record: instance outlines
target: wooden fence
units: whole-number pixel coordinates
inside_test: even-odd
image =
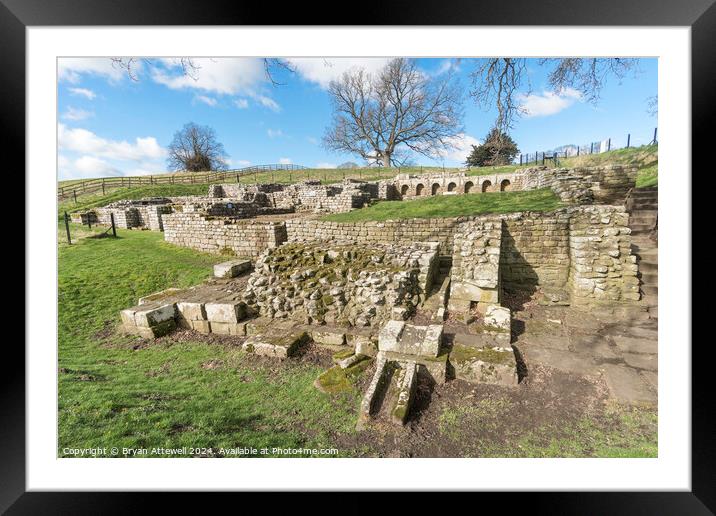
[[[272,164],[247,167],[240,169],[180,175],[169,175],[99,178],[77,182],[64,186],[58,186],[58,200],[75,198],[79,195],[101,192],[103,196],[107,190],[118,188],[129,188],[153,185],[184,184],[202,184],[223,183],[231,181],[238,182],[240,177],[271,171],[302,170],[307,168],[301,165],[285,164]]]

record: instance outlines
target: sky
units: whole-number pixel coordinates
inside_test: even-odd
[[[288,58],[294,71],[274,71],[275,86],[266,75],[262,58],[204,58],[192,60],[198,68],[189,76],[183,72],[178,59],[137,60],[132,77],[108,58],[62,58],[58,60],[58,176],[59,180],[163,173],[168,170],[166,149],[176,132],[189,122],[212,127],[227,153],[229,168],[278,163],[290,163],[313,168],[332,168],[347,161],[363,164],[359,156],[332,153],[320,143],[332,116],[328,84],[350,68],[361,67],[375,74],[389,58]],[[632,146],[650,142],[658,118],[648,110],[648,99],[657,95],[657,59],[639,59],[638,70],[621,80],[609,78],[597,104],[586,101],[575,90],[551,91],[547,78],[548,70],[535,59],[527,59],[527,81],[518,98],[525,112],[515,123],[511,133],[521,152],[532,153],[571,144],[584,144],[611,138],[613,147],[623,147],[630,132]],[[492,127],[496,114],[494,108],[482,109],[468,94],[477,63],[475,59],[417,58],[417,66],[433,80],[443,80],[451,73],[464,90],[464,133],[454,140],[454,147],[433,158],[413,154],[412,161],[419,166],[462,166],[473,145],[478,145]]]

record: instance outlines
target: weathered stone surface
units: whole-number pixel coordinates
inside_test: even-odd
[[[408,362],[401,362],[401,366],[396,379],[398,393],[395,404],[391,411],[391,421],[396,424],[403,425],[408,417],[416,389],[417,383],[417,363],[410,361]]]
[[[345,332],[338,329],[328,329],[318,328],[310,330],[310,334],[313,340],[318,344],[323,344],[331,346],[346,346],[346,336]]]
[[[391,352],[383,351],[378,352],[388,360],[396,362],[415,362],[419,367],[420,374],[425,374],[436,383],[442,384],[447,381],[448,350],[441,350],[441,353],[436,357],[414,355]]]
[[[176,323],[174,319],[169,319],[155,324],[152,326],[122,325],[122,331],[125,333],[138,335],[144,338],[157,338],[165,335],[176,329]]]
[[[486,309],[484,320],[484,324],[491,329],[494,330],[509,332],[511,329],[511,313],[509,308],[496,305],[489,305]]]
[[[213,302],[205,304],[205,310],[207,319],[211,322],[230,323],[237,323],[246,317],[246,304],[242,301],[227,301],[225,302]]]
[[[477,348],[500,347],[505,346],[505,340],[503,335],[498,335],[487,333],[472,334],[460,333],[454,334],[453,341],[456,344]],[[506,343],[509,344],[509,339]]]
[[[211,327],[209,321],[197,320],[191,320],[189,322],[192,329],[203,334],[207,334],[211,332]]]
[[[159,292],[153,293],[143,297],[139,298],[138,305],[144,305],[150,303],[155,303],[160,301],[166,298],[179,295],[184,289],[174,288],[172,287]]]
[[[145,309],[139,309],[135,311],[134,316],[136,326],[151,327],[170,320],[173,320],[176,314],[176,308],[175,304],[166,304],[168,305],[155,306]]]
[[[212,321],[210,325],[211,332],[216,334],[238,336],[242,336],[246,335],[246,323],[231,323]]]
[[[399,321],[391,320],[384,325],[379,334],[378,346],[380,351],[397,351],[398,342],[406,325],[405,321]]]
[[[216,278],[232,278],[240,275],[252,269],[252,261],[244,259],[236,259],[238,260],[233,260],[216,264],[215,263],[213,271]]]
[[[199,302],[194,302],[182,301],[177,303],[177,309],[179,313],[184,319],[189,321],[200,320],[206,320],[207,318],[205,309],[203,303]]]
[[[658,371],[658,356],[655,354],[624,353],[623,353],[622,356],[627,365],[639,369],[651,371]]]
[[[605,379],[612,397],[629,402],[641,402],[652,403],[656,402],[656,394],[650,389],[648,384],[636,370],[625,366],[613,364],[603,364],[602,367]]]
[[[518,384],[518,376],[515,356],[512,348],[485,348],[479,349],[458,344],[454,344],[449,355],[449,362],[453,369],[456,378],[471,382],[513,386]]]
[[[439,353],[442,340],[442,333],[443,329],[442,325],[417,326],[405,323],[401,321],[388,321],[379,334],[378,347],[379,351],[386,351],[410,355],[429,356],[436,357]]]
[[[280,358],[286,358],[295,353],[300,346],[308,341],[308,334],[304,331],[295,331],[287,334],[276,335],[270,334],[258,334],[252,335],[242,344],[242,349],[246,352],[264,356],[268,356]]]

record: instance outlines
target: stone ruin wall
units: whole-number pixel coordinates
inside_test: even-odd
[[[501,275],[504,286],[509,289],[529,289],[538,285],[553,287],[564,287],[568,279],[570,262],[569,227],[570,215],[562,211],[549,214],[538,212],[526,212],[506,215],[502,216],[502,235],[500,261]]]
[[[502,220],[498,217],[486,217],[479,219],[469,220],[458,225],[455,232],[452,260],[450,292],[448,309],[464,313],[476,307],[483,313],[487,305],[499,305],[501,288],[500,261],[502,234]]]
[[[569,237],[570,253],[570,274],[568,283],[574,300],[578,303],[597,301],[635,301],[640,300],[637,258],[631,251],[631,230],[628,226],[629,215],[623,207],[611,206],[588,206],[571,212]]]
[[[276,249],[268,249],[261,254],[249,279],[244,299],[247,304],[257,315],[270,318],[289,318],[305,324],[346,324],[359,327],[379,325],[390,319],[396,309],[402,314],[410,314],[424,298],[439,265],[437,244],[416,242],[409,246],[381,245],[360,246],[313,243],[288,243]]]
[[[613,204],[623,202],[630,189],[634,188],[637,174],[637,168],[618,165],[597,167],[557,168],[535,167],[518,170],[512,173],[492,174],[469,176],[464,173],[451,173],[416,175],[400,174],[391,182],[392,188],[386,184],[383,188],[390,193],[384,198],[395,199],[410,199],[436,195],[507,191],[512,190],[531,190],[550,187],[566,204]]]
[[[276,207],[291,208],[300,211],[339,213],[362,207],[372,199],[377,199],[379,195],[379,187],[378,183],[358,182],[349,179],[337,184],[323,185],[319,181],[316,180],[287,185],[279,184],[244,185],[236,184],[212,185],[209,191],[209,196],[215,198],[242,198],[251,194],[265,194],[268,200],[268,205]]]
[[[247,219],[223,218],[213,218],[197,212],[177,212],[163,216],[165,241],[176,245],[213,253],[256,258],[266,249],[276,247],[286,241],[286,233],[284,224],[277,222],[266,222]]]
[[[349,241],[367,245],[378,244],[388,244],[409,245],[415,242],[437,242],[440,246],[440,253],[446,256],[451,256],[453,248],[453,238],[455,227],[460,219],[454,218],[438,218],[434,219],[419,219],[376,221],[341,223],[310,219],[293,219],[285,221],[288,241],[293,242],[316,241]]]

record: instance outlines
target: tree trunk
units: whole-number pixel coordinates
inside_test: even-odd
[[[380,154],[380,161],[383,167],[390,167],[391,165],[390,156],[391,158],[391,153],[385,151]]]

